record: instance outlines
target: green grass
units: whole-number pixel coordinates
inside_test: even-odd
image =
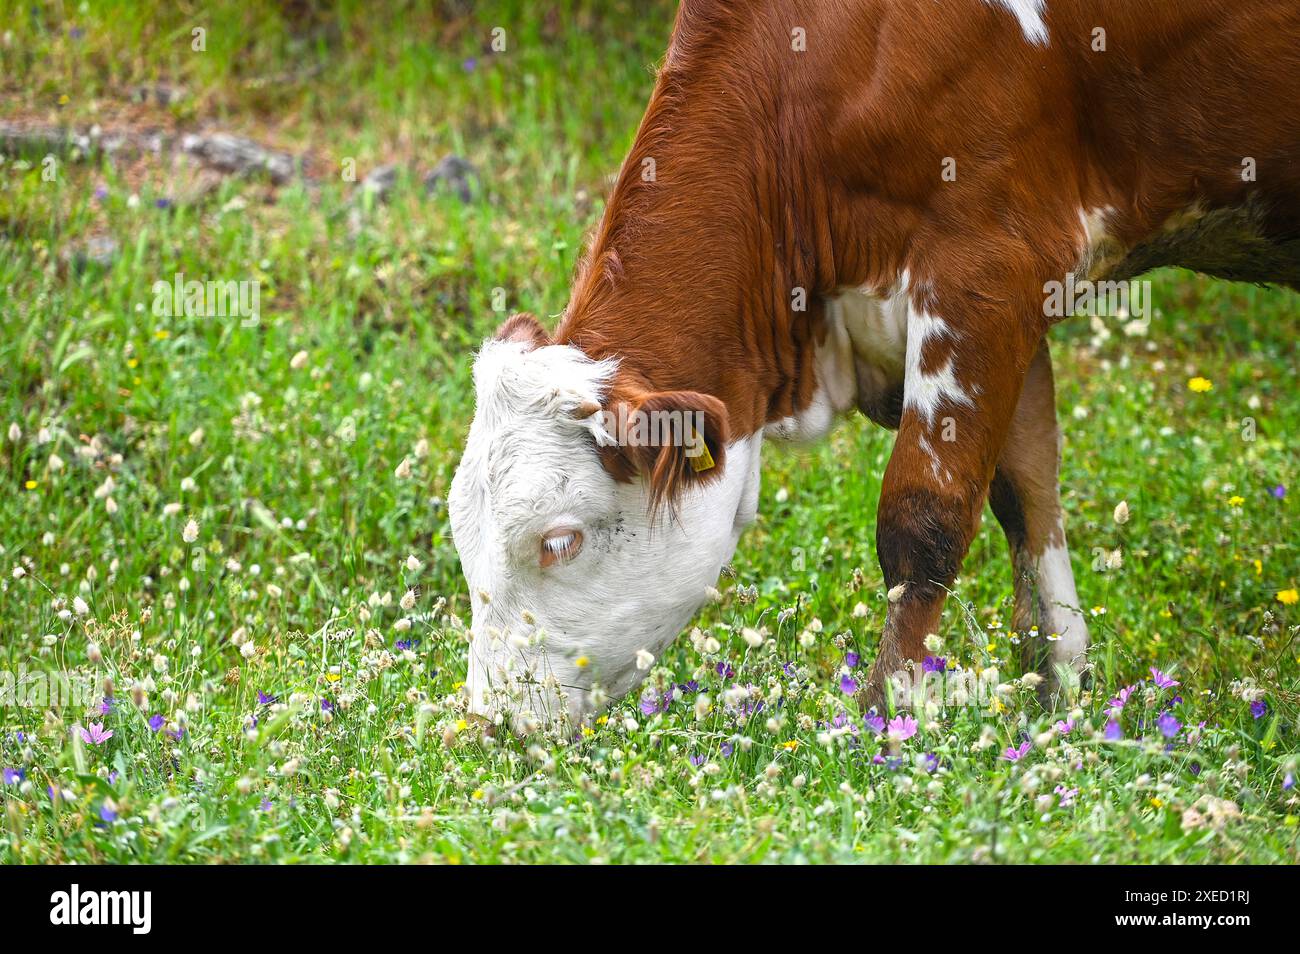
[[[695,621],[721,640],[720,655],[703,657],[685,639],[656,664],[651,685],[699,681],[714,706],[696,718],[693,696],[650,718],[628,697],[576,738],[487,739],[457,727],[468,603],[443,505],[471,412],[470,352],[501,318],[492,300],[554,316],[563,306],[575,260],[638,120],[671,25],[671,4],[504,3],[418,5],[385,21],[360,2],[294,21],[263,1],[203,8],[137,4],[33,5],[3,0],[0,12],[0,115],[82,125],[148,121],[189,129],[204,120],[306,153],[320,181],[271,191],[263,182],[224,180],[206,192],[192,169],[153,162],[72,161],[44,182],[38,157],[6,157],[0,172],[0,427],[0,488],[0,669],[62,671],[97,704],[112,680],[111,740],[83,745],[73,727],[102,719],[84,706],[0,708],[0,764],[26,776],[1,788],[0,861],[833,861],[1296,862],[1296,773],[1300,610],[1276,597],[1300,584],[1295,521],[1298,296],[1164,272],[1154,277],[1157,313],[1146,336],[1095,336],[1086,318],[1058,327],[1054,343],[1067,445],[1063,481],[1080,598],[1094,607],[1096,690],[1081,697],[1069,736],[1043,737],[1054,721],[1018,683],[1006,548],[991,517],[974,543],[944,625],[947,656],[967,667],[997,666],[1009,689],[1001,712],[965,710],[929,719],[881,765],[873,736],[856,743],[833,723],[854,704],[838,690],[846,650],[875,654],[885,598],[874,555],[874,510],[892,436],[856,419],[807,454],[768,450],[760,520],[742,541],[721,599]],[[154,316],[152,286],[175,276],[261,281],[262,321]],[[1123,715],[1126,742],[1102,739],[1104,701],[1157,665],[1179,679],[1181,732],[1169,750],[1149,723],[1173,693],[1142,689]],[[486,186],[470,204],[422,194],[417,175],[449,151],[474,161]],[[362,175],[388,160],[411,166],[388,204],[360,203],[339,170],[352,157]],[[784,703],[747,716],[725,707],[718,662]],[[122,249],[110,268],[69,268],[62,255],[92,235],[113,235]],[[128,106],[123,91],[157,79],[185,86],[190,95],[167,111]],[[997,758],[1026,734],[1036,742],[1019,763]],[[1241,680],[1252,680],[1268,711],[1254,719]],[[747,650],[739,630],[763,624],[764,647]],[[496,26],[506,28],[507,52],[485,52]],[[206,28],[207,51],[189,50],[193,26]],[[253,641],[249,658],[231,640],[238,629]],[[1133,512],[1122,527],[1111,516],[1121,499]],[[1214,383],[1208,394],[1187,388],[1194,375]],[[1120,547],[1123,568],[1097,569]]]

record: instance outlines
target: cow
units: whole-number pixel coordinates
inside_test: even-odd
[[[1088,628],[1073,578],[1059,491],[1060,438],[1047,333],[1058,318],[1044,302],[1061,282],[1123,282],[1159,266],[1178,266],[1229,279],[1300,287],[1300,2],[1291,0],[845,0],[683,0],[646,112],[577,272],[567,307],[553,333],[528,314],[510,316],[474,360],[475,415],[449,497],[450,524],[472,601],[467,706],[478,717],[582,718],[634,688],[704,602],[756,511],[764,442],[817,440],[853,409],[897,432],[879,499],[874,543],[889,600],[865,702],[880,705],[889,677],[921,659],[987,502],[1008,539],[1014,575],[1014,628],[1040,634],[1033,647],[1049,688],[1087,675]]]

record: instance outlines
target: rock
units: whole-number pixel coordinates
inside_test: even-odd
[[[385,200],[397,181],[399,169],[398,164],[387,164],[372,170],[363,180],[361,186],[363,190],[372,194],[379,200]]]
[[[130,96],[133,101],[141,103],[147,103],[152,102],[160,106],[168,106],[178,102],[185,98],[188,93],[186,87],[159,83],[161,84],[143,84],[133,87],[130,92]]]
[[[112,236],[91,236],[82,243],[70,246],[64,250],[61,256],[74,272],[80,274],[91,266],[109,268],[117,258],[120,252],[120,245]]]
[[[181,150],[224,172],[240,174],[265,171],[276,185],[289,181],[294,175],[297,165],[293,156],[287,153],[267,149],[253,141],[242,137],[219,133],[210,135],[187,134],[181,138]]]
[[[443,187],[451,189],[463,203],[469,203],[473,196],[471,180],[478,185],[482,183],[476,168],[466,160],[453,154],[445,157],[425,176],[423,182],[426,193],[431,194]]]

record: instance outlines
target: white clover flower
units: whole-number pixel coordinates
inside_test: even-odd
[[[411,572],[418,572],[421,568],[421,563],[413,554],[408,556],[405,562],[406,569]]]
[[[1130,514],[1130,509],[1126,500],[1122,500],[1115,508],[1113,514],[1113,518],[1116,523],[1122,525],[1128,521]]]
[[[88,604],[86,602],[81,596],[76,596],[74,599],[72,604],[74,612],[79,616],[84,616],[88,614],[89,610]]]
[[[165,504],[162,510],[163,516],[168,517],[174,516],[181,512],[182,506],[180,503],[176,502]]]
[[[48,467],[51,472],[56,473],[62,471],[65,466],[64,460],[56,453],[51,453],[48,459]]]
[[[20,565],[15,565],[12,571],[12,575],[15,580],[23,578],[26,574],[25,568]]]
[[[644,649],[641,649],[636,652],[635,660],[636,668],[641,671],[648,671],[654,663],[655,659],[654,655]]]
[[[294,370],[300,370],[307,365],[309,358],[308,352],[304,350],[299,350],[290,360],[290,367]]]
[[[184,526],[182,533],[182,538],[185,543],[193,543],[197,540],[199,533],[199,523],[191,517]]]
[[[8,432],[8,437],[10,441],[16,443],[22,438],[22,431],[18,424],[15,422],[9,425]]]
[[[404,457],[395,470],[394,475],[397,479],[402,480],[409,479],[412,474],[412,469],[410,461],[408,457]]]
[[[417,597],[414,589],[407,589],[399,601],[400,606],[404,611],[409,611],[415,607]]]
[[[761,632],[753,628],[745,627],[742,631],[742,636],[747,645],[752,648],[758,648],[763,644],[764,638]]]

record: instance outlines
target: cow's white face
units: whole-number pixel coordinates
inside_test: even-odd
[[[584,414],[605,400],[617,365],[593,362],[571,345],[534,347],[519,342],[498,340],[485,343],[474,368],[477,406],[464,455],[452,483],[449,505],[452,532],[471,595],[473,616],[467,682],[470,711],[491,717],[530,714],[545,723],[565,714],[576,721],[600,706],[602,691],[613,701],[633,688],[646,674],[637,664],[640,650],[657,657],[688,623],[734,550],[741,530],[754,516],[759,485],[759,434],[731,444],[716,479],[687,486],[672,509],[651,517],[646,479],[617,482],[602,462],[596,441],[610,439],[600,414]]]

